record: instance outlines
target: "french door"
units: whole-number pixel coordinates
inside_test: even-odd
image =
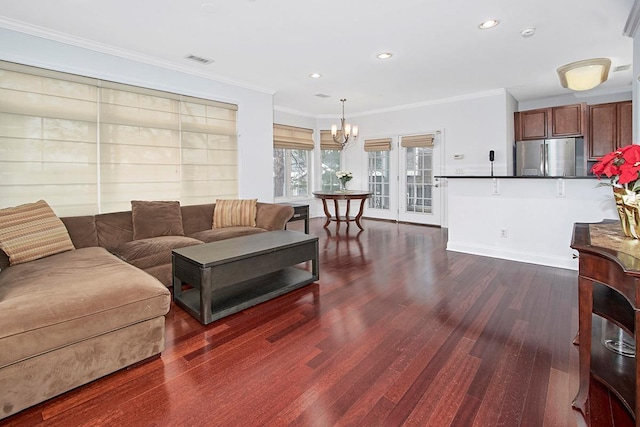
[[[416,223],[434,225],[441,225],[440,186],[439,180],[435,177],[439,171],[435,145],[430,147],[401,147],[399,163],[398,220]]]
[[[395,143],[391,151],[371,151],[367,153],[367,165],[369,190],[373,193],[368,202],[367,215],[377,218],[432,225],[441,225],[442,217],[441,189],[439,181],[435,176],[440,175],[441,165],[441,132],[430,134],[394,137]],[[429,141],[425,146],[423,137],[428,137]]]

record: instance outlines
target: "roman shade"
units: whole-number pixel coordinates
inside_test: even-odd
[[[273,144],[274,148],[284,149],[313,150],[315,145],[313,139],[313,130],[309,129],[290,126],[277,124],[273,124]]]
[[[434,138],[434,134],[421,134],[423,135],[401,136],[401,146],[406,148],[417,147],[433,147]]]
[[[320,130],[320,140],[321,150],[342,150],[343,146],[334,140],[330,130]]]
[[[382,138],[378,139],[373,139],[365,140],[364,145],[364,151],[368,152],[375,151],[390,151],[391,147],[391,138]]]
[[[130,200],[178,200],[183,204],[209,203],[219,197],[237,198],[238,187],[236,105],[84,77],[0,61],[0,141],[4,149],[0,162],[3,178],[0,182],[0,207],[20,205],[46,196],[48,202],[61,216],[67,216],[129,210]]]

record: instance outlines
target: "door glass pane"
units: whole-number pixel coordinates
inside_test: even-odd
[[[390,198],[389,191],[390,168],[389,155],[389,151],[373,151],[368,153],[368,170],[369,190],[373,194],[368,200],[368,207],[378,209],[389,209]]]
[[[431,193],[433,180],[432,167],[432,156],[433,152],[432,148],[426,147],[408,147],[406,151],[406,212],[423,213],[432,213],[432,195]]]

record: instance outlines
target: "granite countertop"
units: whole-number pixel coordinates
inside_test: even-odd
[[[462,178],[467,179],[494,179],[492,178],[501,179],[547,179],[545,180],[554,179],[582,179],[595,180],[599,179],[595,176],[521,176],[499,175],[489,176],[491,175],[447,175],[443,176],[435,176],[435,178],[460,179]]]

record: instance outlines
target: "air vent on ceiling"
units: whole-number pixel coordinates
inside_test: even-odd
[[[317,94],[314,96],[321,98],[328,98],[331,96],[329,95],[323,94],[319,93],[321,94]]]
[[[618,66],[613,69],[613,73],[614,72],[624,71],[630,69],[631,65],[629,64],[624,65]]]
[[[215,62],[213,60],[198,56],[191,54],[190,54],[185,57],[185,58],[202,64],[205,65]]]

